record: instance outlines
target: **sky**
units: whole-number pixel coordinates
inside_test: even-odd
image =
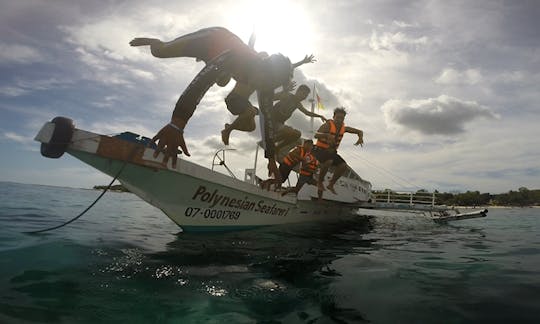
[[[58,115],[73,119],[77,128],[111,135],[128,130],[151,138],[169,121],[178,97],[204,64],[189,58],[155,59],[146,47],[131,47],[128,42],[135,37],[154,37],[167,41],[202,28],[214,26],[226,27],[247,42],[253,30],[257,33],[256,50],[288,55],[294,63],[313,53],[318,61],[295,70],[294,81],[316,87],[325,109],[315,111],[331,119],[333,107],[342,106],[347,109],[346,124],[364,131],[364,147],[354,146],[356,135],[346,134],[339,152],[361,177],[371,182],[374,189],[415,190],[421,189],[458,192],[473,191],[500,193],[520,188],[540,189],[540,19],[540,1],[359,1],[342,0],[328,1],[164,1],[28,0],[14,1],[0,0],[0,181],[7,181],[87,188],[109,182],[110,178],[66,154],[61,159],[46,159],[39,154],[39,144],[32,139],[43,124]],[[184,131],[191,155],[188,160],[210,168],[214,153],[221,148],[220,131],[225,123],[234,120],[222,101],[235,83],[231,82],[227,87],[211,87]],[[232,132],[226,163],[239,178],[243,178],[244,168],[252,166],[256,142],[261,138],[258,127],[253,133]],[[310,118],[296,111],[288,123],[311,137]],[[315,120],[315,129],[322,124]]]

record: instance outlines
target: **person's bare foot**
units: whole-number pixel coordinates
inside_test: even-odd
[[[318,190],[317,195],[318,193],[318,197],[317,201],[319,202],[322,202],[323,201],[322,197],[323,193],[323,191]]]
[[[337,194],[334,188],[334,184],[333,183],[329,183],[327,187],[327,189],[333,193],[333,194],[337,195]]]
[[[229,145],[229,141],[230,133],[231,131],[229,130],[230,124],[228,124],[226,123],[223,130],[221,132],[222,141],[224,144],[225,145]]]

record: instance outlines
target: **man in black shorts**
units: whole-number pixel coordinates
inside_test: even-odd
[[[334,186],[337,181],[347,169],[347,165],[345,161],[337,152],[337,150],[345,132],[350,133],[357,134],[358,139],[355,145],[363,145],[363,131],[352,127],[345,126],[344,121],[346,113],[345,108],[339,107],[334,110],[333,119],[329,119],[320,127],[315,135],[317,139],[316,146],[313,153],[321,164],[321,168],[319,176],[318,187],[318,191],[319,199],[322,199],[322,194],[324,190],[323,183],[327,172],[330,166],[334,166],[335,168],[333,175],[327,187],[333,194],[336,194]]]
[[[236,130],[248,132],[254,131],[256,126],[255,123],[254,118],[258,113],[258,109],[250,103],[249,98],[256,89],[248,84],[237,81],[236,85],[226,98],[225,100],[229,111],[234,115],[239,116],[230,124],[226,123],[223,130],[221,132],[222,141],[225,145],[229,145],[229,138],[232,131]],[[315,60],[313,55],[306,55],[304,59],[293,64],[293,69],[307,63],[313,63]],[[283,125],[277,125],[276,132],[276,136],[283,137],[282,135],[283,131],[277,129]],[[294,97],[295,95],[289,93],[289,88],[285,88],[280,94],[289,94]],[[273,123],[275,119],[274,116],[275,106],[270,115]],[[292,110],[296,109],[299,102],[294,102]],[[284,98],[274,96],[274,100],[280,100]],[[265,57],[266,53],[259,53],[260,57]],[[284,146],[276,147],[276,151],[277,151]],[[306,97],[309,93],[309,89],[306,85],[307,90]],[[273,139],[277,142],[283,139]],[[302,89],[301,93],[305,93],[305,89]],[[299,136],[290,142],[290,143],[294,142]],[[305,97],[300,99],[300,101],[305,100]],[[300,98],[300,94],[296,96]],[[308,110],[308,115],[311,114]]]
[[[287,91],[279,92],[273,99],[279,101],[274,104],[272,111],[272,117],[276,130],[276,135],[274,139],[276,142],[276,152],[296,142],[301,136],[301,131],[284,124],[292,115],[293,113],[297,109],[307,116],[320,118],[324,123],[327,119],[323,116],[312,112],[308,110],[302,105],[302,101],[308,97],[310,90],[308,86],[302,83],[294,93]]]
[[[211,86],[217,82],[221,85],[227,84],[227,79],[230,75],[238,82],[243,82],[257,91],[260,109],[261,133],[265,150],[265,156],[269,161],[269,168],[274,175],[278,176],[273,142],[274,130],[269,114],[275,89],[280,86],[287,87],[291,80],[293,66],[288,58],[280,54],[262,57],[234,34],[224,28],[218,27],[212,27],[182,36],[170,42],[166,42],[153,38],[135,38],[130,42],[130,46],[150,46],[151,52],[154,56],[162,58],[175,57],[191,57],[204,61],[206,65],[193,80],[180,97],[176,105],[170,122],[161,129],[152,140],[158,143],[154,158],[162,151],[164,155],[163,162],[166,163],[171,157],[173,169],[176,165],[178,146],[189,157],[189,153],[183,135],[183,131],[187,122],[191,117],[201,99]]]

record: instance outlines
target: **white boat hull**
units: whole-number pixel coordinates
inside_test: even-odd
[[[162,210],[165,214],[185,231],[220,231],[244,229],[262,226],[319,221],[329,221],[352,217],[355,208],[342,203],[307,201],[298,200],[290,196],[282,197],[277,193],[260,189],[256,187],[214,172],[214,176],[228,182],[232,180],[237,183],[225,185],[217,182],[205,180],[192,175],[167,169],[157,169],[128,163],[117,178],[126,188],[140,197],[144,200]],[[105,158],[86,152],[69,149],[68,153],[99,170],[114,177],[124,165],[124,161]],[[197,172],[210,170],[197,166],[202,169]],[[187,161],[179,161],[180,165]]]
[[[69,139],[59,140],[67,143],[66,152],[80,160],[118,180],[129,190],[162,211],[185,231],[224,231],[283,224],[320,221],[334,221],[351,217],[356,209],[353,204],[359,201],[360,193],[339,194],[349,186],[335,186],[340,199],[317,201],[313,200],[313,188],[303,189],[298,196],[290,195],[283,196],[278,192],[264,190],[255,185],[222,174],[180,158],[174,169],[170,163],[166,164],[162,163],[163,155],[153,158],[154,149],[143,146],[139,137],[134,140],[97,134],[74,128]],[[56,137],[54,123],[46,123],[35,139],[47,146]],[[55,152],[55,158],[61,156]]]

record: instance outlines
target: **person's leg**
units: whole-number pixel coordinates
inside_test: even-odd
[[[327,187],[332,193],[336,194],[334,187],[334,186],[337,181],[345,172],[348,168],[347,164],[346,163],[343,159],[342,157],[337,154],[336,155],[333,161],[333,164],[335,167],[334,173]]]
[[[281,181],[278,180],[273,178],[269,178],[271,179],[263,180],[265,181],[261,182],[261,188],[269,191],[271,186],[274,185],[275,185],[275,189],[281,186]]]
[[[294,191],[297,195],[298,193],[306,183],[309,183],[314,180],[313,179],[312,176],[300,175],[300,176],[296,185],[294,188]]]
[[[301,132],[293,128],[288,126],[284,126],[279,132],[279,139],[276,139],[276,143],[279,142],[279,144],[277,144],[275,148],[276,152],[278,152],[282,149],[287,147],[296,142],[301,136]],[[275,137],[278,138],[278,136]]]
[[[222,137],[222,140],[225,145],[229,145],[229,138],[232,131],[236,130],[248,132],[255,130],[256,126],[254,118],[257,113],[257,109],[253,106],[251,104],[247,99],[234,95],[233,96],[229,95],[226,99],[227,107],[230,112],[239,116],[230,124],[226,123],[221,133]]]
[[[322,200],[323,191],[325,190],[323,185],[324,179],[332,162],[332,160],[330,156],[326,150],[315,147],[312,152],[315,157],[319,161],[320,165],[319,175],[317,184],[318,190],[318,196],[319,200]]]
[[[152,46],[151,49],[153,55],[160,58],[177,57],[192,57],[199,61],[203,61],[207,63],[214,58],[209,56],[209,44],[213,42],[216,32],[216,28],[206,28],[179,37],[171,41],[162,43],[160,46]]]
[[[325,162],[320,164],[320,169],[318,181],[317,185],[318,189],[318,196],[319,200],[322,200],[322,195],[324,190],[324,180],[330,166],[331,166],[332,160],[329,160]]]
[[[284,196],[289,193],[294,191],[295,188],[288,188],[282,192],[281,195],[282,196]]]

